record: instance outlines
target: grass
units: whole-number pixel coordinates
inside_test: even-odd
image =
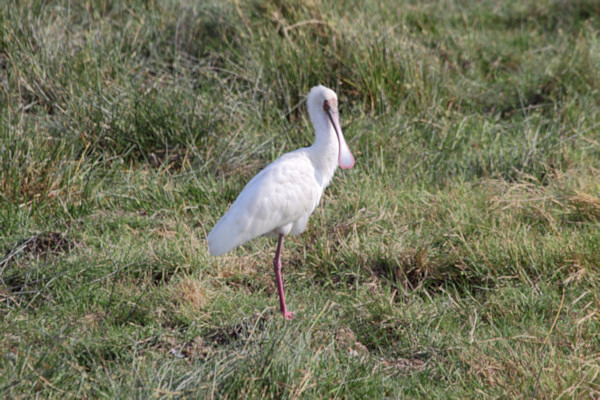
[[[379,2],[281,1],[51,1],[30,0],[0,4],[0,276],[0,394],[7,398],[590,398],[600,397],[600,183],[600,6],[591,0]],[[220,258],[209,257],[204,237],[246,183],[259,170],[284,152],[312,143],[313,134],[303,103],[306,92],[319,82],[339,93],[343,128],[357,162],[352,170],[337,173],[303,235],[287,240],[283,258],[288,302],[298,317],[290,323],[280,318],[271,266],[275,243],[260,238]]]

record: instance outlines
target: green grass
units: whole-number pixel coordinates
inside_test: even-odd
[[[600,6],[593,0],[461,1],[195,1],[30,0],[3,2],[0,12],[0,397],[14,398],[597,398],[600,391]],[[287,239],[282,257],[287,299],[298,318],[288,323],[280,317],[271,263],[276,243],[260,238],[219,259],[208,255],[205,236],[251,177],[280,154],[312,143],[313,135],[303,101],[310,87],[320,83],[335,89],[340,97],[342,125],[357,166],[337,173],[303,235]]]

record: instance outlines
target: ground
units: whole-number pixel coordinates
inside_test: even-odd
[[[0,395],[9,398],[591,398],[600,397],[600,294],[600,3],[591,0],[461,1],[204,1],[24,0],[0,4]],[[303,104],[309,89],[320,82],[338,92],[342,127],[357,164],[349,171],[338,171],[303,235],[287,239],[282,260],[287,300],[297,318],[287,322],[279,315],[272,265],[276,242],[262,237],[218,258],[209,256],[205,237],[248,180],[279,155],[311,143],[314,135]]]

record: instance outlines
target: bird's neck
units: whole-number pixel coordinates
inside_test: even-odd
[[[322,184],[324,188],[328,185],[333,176],[338,164],[338,160],[339,144],[337,136],[333,127],[328,120],[312,120],[315,130],[315,142],[309,148],[312,160],[317,170],[321,173],[323,180]]]

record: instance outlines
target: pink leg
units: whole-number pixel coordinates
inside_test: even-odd
[[[280,259],[284,236],[280,233],[279,237],[276,253],[273,264],[275,272],[277,285],[280,301],[280,306],[281,312],[286,320],[291,320],[294,316],[292,312],[288,312],[285,301],[283,289],[283,283],[281,273],[281,267],[282,267]]]

